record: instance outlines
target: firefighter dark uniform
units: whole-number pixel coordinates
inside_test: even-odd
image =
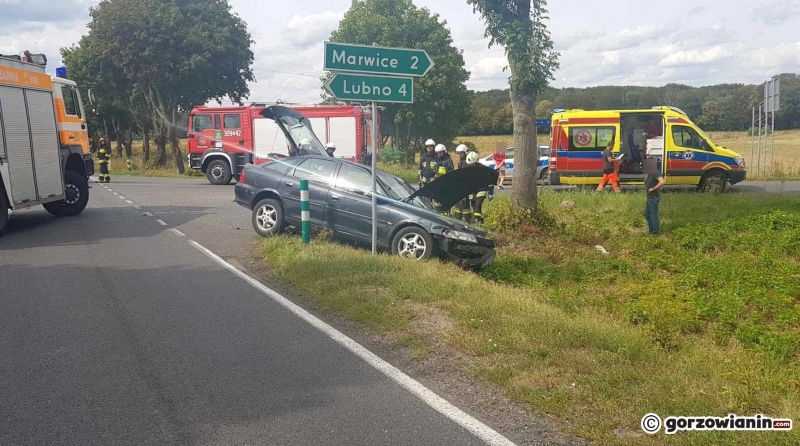
[[[436,146],[435,153],[438,164],[435,175],[435,179],[455,170],[454,169],[454,165],[451,158],[447,153],[444,145],[441,144]],[[450,215],[450,209],[442,209],[439,203],[434,202],[433,204],[435,209],[443,215]]]
[[[438,170],[438,166],[439,162],[434,152],[427,152],[422,154],[420,158],[419,174],[421,186],[427,184],[434,179]]]
[[[105,140],[101,140],[100,144],[98,147],[98,162],[100,170],[98,177],[100,183],[109,183],[110,181],[109,163],[111,156],[111,150],[109,146],[105,144]]]
[[[473,221],[479,223],[483,223],[484,219],[482,209],[483,204],[487,197],[492,197],[494,194],[494,184],[492,184],[479,190],[475,195],[474,198],[471,197],[473,211],[472,215]]]
[[[458,219],[462,219],[467,222],[471,220],[472,215],[471,204],[471,197],[466,197],[458,202],[453,210],[453,217]],[[466,161],[466,159],[460,159],[458,165],[458,170],[466,167],[469,165]]]

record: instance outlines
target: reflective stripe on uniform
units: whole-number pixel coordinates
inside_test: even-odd
[[[476,196],[477,198],[482,197],[487,197],[488,193],[485,191],[481,191],[476,194]]]

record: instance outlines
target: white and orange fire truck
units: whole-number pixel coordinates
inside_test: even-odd
[[[23,56],[0,56],[0,235],[4,231],[10,212],[36,205],[43,205],[47,211],[57,216],[70,216],[79,214],[87,205],[89,196],[88,177],[93,174],[93,162],[90,155],[84,109],[76,83],[67,79],[66,69],[62,66],[56,70],[56,78],[46,74],[46,57],[42,54],[35,54],[25,51]],[[90,102],[93,96],[89,90]]]

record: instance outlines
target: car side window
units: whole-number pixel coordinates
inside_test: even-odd
[[[293,176],[300,179],[305,179],[311,181],[327,183],[335,167],[336,162],[332,160],[312,158],[303,161],[295,170]]]
[[[261,167],[268,170],[273,170],[282,174],[288,173],[291,169],[295,167],[299,159],[295,158],[288,158],[284,160],[276,160],[265,164]]]
[[[344,189],[354,189],[368,192],[372,190],[372,178],[365,170],[348,164],[343,164],[340,169],[337,179],[336,187]]]
[[[704,140],[692,127],[676,125],[672,127],[672,135],[674,144],[678,147],[702,150],[704,145],[702,143]]]

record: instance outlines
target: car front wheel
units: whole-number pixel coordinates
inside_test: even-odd
[[[282,232],[284,225],[283,210],[280,202],[273,199],[265,199],[256,204],[252,212],[252,224],[256,233],[263,237],[268,237],[278,235]]]
[[[401,229],[394,237],[392,241],[392,253],[399,256],[410,258],[416,260],[421,260],[430,258],[433,250],[433,240],[428,232],[418,227],[411,226]]]

